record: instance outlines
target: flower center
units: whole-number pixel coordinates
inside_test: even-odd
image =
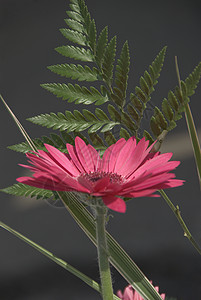
[[[96,182],[101,179],[107,177],[109,177],[111,183],[118,183],[120,184],[124,182],[122,181],[124,181],[122,176],[115,173],[109,172],[100,171],[99,173],[99,171],[95,171],[95,172],[86,173],[81,176],[88,180],[92,182]]]

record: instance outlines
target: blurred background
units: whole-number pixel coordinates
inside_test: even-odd
[[[66,44],[66,39],[59,33],[59,28],[65,27],[64,19],[69,8],[69,0],[0,0],[0,35],[1,39],[0,56],[0,91],[32,138],[50,133],[46,129],[27,122],[26,118],[39,114],[74,109],[73,105],[59,99],[41,88],[40,83],[59,82],[64,80],[47,70],[46,66],[66,62],[65,58],[54,51],[55,47]],[[141,76],[164,45],[168,46],[164,68],[152,98],[153,104],[160,107],[162,99],[177,85],[174,57],[178,56],[181,76],[184,80],[201,59],[201,2],[197,0],[154,1],[85,0],[91,14],[95,18],[98,31],[109,24],[109,37],[118,34],[118,50],[120,50],[125,40],[129,41],[131,64],[129,90],[133,91]],[[128,202],[126,214],[118,214],[113,212],[108,229],[153,283],[160,286],[160,291],[179,300],[201,299],[201,258],[185,237],[178,222],[163,199],[139,198]],[[100,299],[99,295],[79,280],[18,239],[0,228],[0,299],[5,300],[18,299],[22,300],[87,299]],[[46,202],[39,200],[20,199],[1,193],[0,198],[0,220],[22,233],[98,281],[96,249],[64,208],[54,208]],[[201,204],[200,189],[191,145],[184,117],[173,132],[167,136],[161,151],[172,151],[174,160],[180,160],[181,164],[176,171],[177,177],[186,180],[184,186],[168,191],[168,195],[175,205],[179,205],[183,217],[197,242],[201,245]],[[23,169],[17,165],[26,161],[25,156],[7,149],[5,147],[24,141],[4,107],[0,106],[0,135],[1,139],[0,156],[0,189],[12,185],[17,177],[23,176]],[[201,110],[201,83],[190,103],[195,122],[200,136],[201,132],[200,114]],[[113,268],[114,292],[128,285]]]

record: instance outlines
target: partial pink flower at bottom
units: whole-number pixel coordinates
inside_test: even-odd
[[[169,161],[173,153],[160,154],[159,152],[155,153],[150,153],[153,146],[148,147],[149,142],[142,138],[137,144],[134,136],[126,140],[122,138],[108,148],[104,153],[102,159],[96,150],[91,145],[87,145],[80,137],[75,137],[75,147],[67,143],[68,154],[64,154],[51,145],[45,144],[47,152],[40,150],[36,153],[28,153],[27,156],[32,166],[21,165],[33,171],[33,177],[22,177],[17,179],[17,181],[34,187],[56,191],[75,191],[88,194],[97,197],[101,197],[105,205],[111,209],[120,212],[125,212],[126,208],[125,201],[121,198],[125,197],[132,198],[148,196],[152,197],[157,190],[179,186],[183,184],[183,181],[175,179],[175,175],[169,172],[177,167],[180,162],[176,161]]]
[[[130,285],[128,285],[124,290],[123,294],[120,289],[118,292],[117,290],[117,295],[120,299],[125,300],[144,300],[144,298],[142,298],[138,292],[134,290],[134,288]],[[165,294],[163,294],[165,293],[161,294],[161,298],[164,300],[165,300]],[[159,288],[157,285],[155,288],[157,292],[159,292]]]

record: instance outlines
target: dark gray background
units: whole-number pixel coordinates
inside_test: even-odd
[[[1,39],[0,54],[0,91],[31,136],[37,137],[47,133],[46,129],[31,125],[25,118],[41,113],[62,111],[73,108],[66,101],[62,101],[40,88],[39,83],[63,81],[45,68],[49,65],[64,62],[66,60],[52,49],[67,42],[57,29],[64,27],[65,12],[68,8],[69,0],[0,0],[0,35]],[[200,1],[130,1],[104,0],[100,1],[88,0],[86,2],[99,30],[108,24],[110,37],[118,33],[118,50],[128,38],[131,52],[131,75],[129,85],[130,92],[138,82],[139,77],[153,60],[164,45],[168,46],[166,59],[160,81],[152,99],[154,104],[160,106],[161,101],[177,83],[173,56],[178,55],[182,79],[186,77],[201,60],[201,38]],[[127,251],[147,276],[160,286],[160,291],[182,300],[201,299],[201,258],[184,236],[177,221],[163,199],[140,198],[129,202],[126,214],[113,213],[108,229]],[[99,295],[77,279],[19,240],[3,230],[0,231],[0,299],[6,300],[15,299],[37,300],[70,299],[99,299]],[[98,281],[97,262],[95,248],[74,222],[65,209],[56,209],[39,200],[18,199],[1,193],[0,200],[0,219],[29,237]],[[201,244],[201,207],[200,190],[193,155],[186,128],[185,119],[179,122],[176,130],[169,135],[162,150],[174,152],[174,158],[182,161],[176,172],[178,178],[187,180],[184,186],[167,192],[169,196],[175,204],[179,205],[183,216],[197,241]],[[26,160],[24,156],[6,149],[8,145],[17,143],[23,140],[15,125],[2,105],[0,111],[1,144],[0,155],[0,175],[2,188],[15,183],[15,178],[23,175],[23,171],[17,164]],[[191,106],[196,125],[200,130],[201,84],[192,98]],[[125,287],[126,283],[113,269],[114,290]]]

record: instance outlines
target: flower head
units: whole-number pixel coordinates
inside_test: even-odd
[[[67,143],[68,154],[64,154],[51,145],[45,144],[47,152],[40,150],[36,153],[28,153],[27,155],[32,166],[21,165],[33,171],[33,177],[20,177],[16,181],[35,187],[56,191],[75,191],[88,194],[97,197],[101,197],[105,205],[114,210],[120,212],[125,212],[126,208],[125,201],[121,198],[128,197],[158,196],[154,194],[157,190],[167,188],[179,186],[183,184],[182,180],[174,179],[175,175],[169,172],[177,167],[180,162],[176,161],[169,161],[173,153],[160,154],[159,152],[155,153],[150,153],[153,146],[148,147],[149,142],[142,138],[137,145],[135,137],[131,137],[127,142],[123,137],[108,148],[104,153],[102,159],[96,150],[91,145],[87,145],[80,137],[75,137],[75,147]]]
[[[144,300],[144,298],[143,298],[139,295],[137,291],[135,291],[131,285],[128,285],[124,290],[123,295],[120,289],[117,293],[117,295],[118,297],[123,300]],[[161,294],[161,298],[164,300],[165,300],[165,294]],[[155,288],[157,292],[159,292],[159,288],[157,285]]]

